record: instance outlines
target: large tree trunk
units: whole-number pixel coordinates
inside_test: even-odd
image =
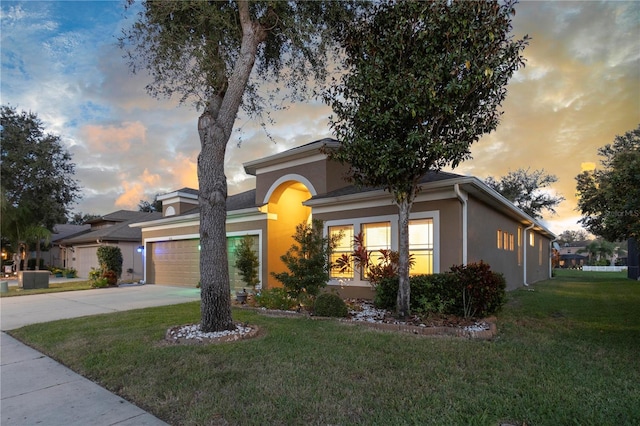
[[[211,98],[204,112],[199,118],[198,127],[201,144],[201,151],[198,158],[199,197],[200,211],[200,248],[201,308],[201,329],[206,332],[228,330],[234,327],[231,312],[231,297],[226,246],[226,211],[227,183],[224,171],[224,161],[226,149],[248,80],[256,58],[258,45],[264,40],[265,34],[259,24],[251,21],[247,1],[238,2],[239,16],[243,31],[243,38],[240,53],[229,78],[226,90]]]
[[[409,217],[412,205],[413,196],[409,196],[396,200],[399,210],[399,260],[398,269],[399,285],[397,299],[397,314],[399,319],[404,319],[410,315],[410,293],[409,270]]]

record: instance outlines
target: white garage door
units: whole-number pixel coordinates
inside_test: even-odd
[[[182,240],[150,243],[148,252],[150,269],[147,274],[149,283],[191,287],[195,287],[200,279],[199,268],[199,240],[195,239],[191,240]]]
[[[75,247],[75,252],[73,252],[73,257],[71,257],[76,259],[72,263],[77,271],[78,277],[87,278],[92,267],[98,269],[99,265],[97,257],[97,252],[98,246],[94,246],[92,247]]]

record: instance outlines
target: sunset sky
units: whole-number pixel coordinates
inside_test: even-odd
[[[148,76],[131,74],[116,43],[122,29],[134,21],[133,13],[124,11],[124,1],[99,2],[44,1],[1,1],[1,48],[0,103],[38,114],[47,131],[60,135],[76,164],[76,176],[82,188],[82,199],[72,208],[75,212],[103,214],[120,209],[136,209],[140,200],[152,200],[154,195],[185,187],[197,188],[196,161],[199,150],[196,110],[189,105],[179,106],[176,100],[156,100],[145,93]],[[453,172],[480,177],[498,177],[518,168],[542,169],[559,177],[552,189],[566,198],[555,215],[545,214],[545,224],[555,233],[579,228],[575,194],[575,175],[599,162],[596,149],[640,125],[640,2],[630,1],[524,1],[517,5],[513,31],[518,38],[527,33],[533,38],[524,53],[527,63],[510,82],[502,120],[497,130],[481,139],[472,149],[473,157]],[[230,195],[255,187],[255,179],[244,174],[243,163],[332,135],[327,123],[331,110],[320,102],[311,101],[274,114],[275,123],[268,126],[271,141],[256,122],[240,116],[227,151],[226,166]]]

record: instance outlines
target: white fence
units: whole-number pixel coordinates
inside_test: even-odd
[[[627,271],[627,266],[583,266],[582,269],[584,271],[589,271],[610,272],[616,272]]]

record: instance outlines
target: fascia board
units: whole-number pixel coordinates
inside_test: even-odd
[[[255,177],[259,170],[264,171],[276,170],[289,167],[291,163],[301,159],[309,158],[309,161],[304,161],[300,164],[321,160],[326,158],[326,154],[320,154],[319,149],[323,146],[334,147],[340,144],[335,142],[325,142],[321,144],[312,144],[285,151],[260,159],[247,162],[243,164],[246,173]],[[317,151],[318,155],[310,157],[309,153]]]

